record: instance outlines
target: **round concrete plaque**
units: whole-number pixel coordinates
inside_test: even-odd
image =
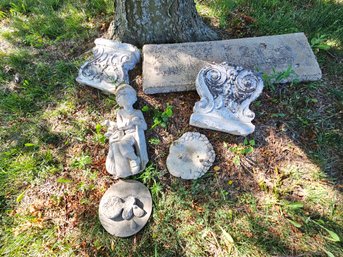
[[[183,179],[196,179],[204,175],[209,169],[212,165],[215,159],[215,153],[211,144],[205,135],[203,135],[197,132],[185,132],[178,140],[174,141],[170,147],[170,151],[167,160],[167,167],[169,172],[173,175],[177,177],[181,177]]]
[[[142,183],[132,180],[125,180],[127,181],[120,180],[106,191],[100,202],[99,209],[99,218],[102,225],[106,231],[113,235],[120,237],[128,237],[137,233],[145,226],[152,212],[152,199],[149,190]]]

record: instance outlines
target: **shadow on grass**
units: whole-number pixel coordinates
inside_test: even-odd
[[[175,181],[174,189],[168,188],[169,199],[157,198],[153,199],[155,204],[153,217],[145,228],[135,236],[126,239],[110,238],[106,234],[101,234],[106,245],[98,254],[105,256],[111,256],[111,254],[121,254],[129,256],[151,256],[153,249],[157,256],[289,256],[324,256],[322,249],[317,251],[311,250],[317,242],[308,238],[306,234],[314,234],[319,233],[319,229],[313,226],[302,229],[294,228],[290,223],[279,225],[287,220],[272,221],[260,214],[250,206],[246,206],[237,200],[221,199],[216,196],[217,188],[211,186],[206,178],[201,182],[196,182],[202,188],[200,193],[192,194],[193,183]],[[339,230],[340,226],[334,222],[330,221],[330,226],[334,229]],[[228,208],[234,212],[223,216],[222,210],[228,212]],[[297,240],[303,240],[304,245],[300,249]],[[85,225],[83,233],[88,234],[89,229]],[[311,217],[317,214],[306,209]],[[99,231],[94,231],[94,234],[99,234],[102,228],[98,227]],[[230,235],[229,239],[222,229]],[[339,252],[339,246],[336,246],[336,251]],[[95,236],[88,236],[89,240]],[[90,256],[93,252],[87,252]],[[172,207],[173,213],[169,212]],[[112,241],[114,246],[110,247]],[[232,241],[229,240],[232,235]]]
[[[89,35],[90,31],[94,33],[96,31],[90,29],[93,27],[94,17],[100,15],[108,17],[113,11],[113,3],[109,0],[79,1],[64,1],[48,0],[43,4],[38,1],[30,0],[21,0],[11,1],[5,0],[1,2],[0,7],[3,11],[5,17],[9,16],[11,21],[11,26],[14,30],[4,32],[3,36],[14,42],[37,48],[43,48],[61,41],[74,41],[83,41],[94,37],[96,35]]]
[[[151,158],[163,174],[156,178],[162,189],[153,195],[154,201],[153,215],[146,227],[137,235],[127,239],[112,238],[104,230],[97,219],[97,206],[102,192],[87,191],[84,197],[91,202],[79,204],[78,188],[68,192],[77,205],[68,217],[63,217],[67,227],[76,216],[79,222],[73,228],[81,230],[75,238],[68,239],[74,254],[79,255],[102,256],[120,255],[125,256],[221,256],[229,255],[274,256],[286,255],[299,256],[325,256],[324,249],[332,251],[339,257],[341,243],[329,243],[327,231],[313,223],[305,223],[308,217],[316,221],[323,220],[324,227],[336,232],[342,238],[342,224],[336,212],[339,207],[321,203],[329,198],[316,195],[311,203],[306,203],[306,197],[295,194],[297,189],[284,184],[292,174],[273,173],[280,167],[282,161],[294,162],[293,155],[283,157],[289,143],[296,146],[306,154],[299,154],[300,161],[307,156],[312,163],[318,164],[321,168],[315,179],[309,181],[306,172],[298,174],[299,178],[294,182],[295,186],[308,185],[325,179],[325,172],[330,180],[340,181],[340,147],[342,143],[339,130],[342,126],[337,116],[341,98],[337,98],[340,84],[339,79],[328,86],[324,84],[293,85],[279,92],[266,89],[260,100],[256,120],[257,130],[251,137],[256,140],[255,155],[250,156],[254,165],[246,164],[246,158],[241,156],[242,164],[239,168],[232,164],[232,153],[223,147],[221,143],[242,144],[243,138],[195,128],[188,126],[189,115],[198,96],[194,93],[172,94],[152,97],[141,94],[140,107],[147,103],[154,106],[158,103],[163,109],[167,102],[174,106],[174,115],[167,130],[160,129],[147,131],[147,137],[158,136],[163,140],[161,145],[149,147]],[[107,97],[101,95],[95,90],[78,87],[74,80],[80,63],[69,61],[54,62],[55,58],[48,54],[37,62],[35,54],[10,54],[0,61],[3,80],[9,82],[16,73],[20,73],[23,80],[16,91],[5,91],[0,93],[0,110],[4,126],[1,132],[5,152],[15,148],[16,152],[10,161],[19,173],[11,173],[19,176],[27,171],[41,172],[45,158],[36,146],[50,145],[50,150],[58,148],[60,155],[66,155],[67,148],[72,148],[75,138],[81,138],[80,142],[91,133],[83,125],[73,121],[79,109],[90,108],[84,113],[91,115],[100,107],[100,114],[109,114],[111,107],[105,103]],[[193,182],[181,181],[170,176],[165,170],[165,160],[170,142],[189,130],[206,134],[215,147],[218,156],[216,164],[222,169],[218,172],[212,172],[203,178]],[[278,9],[277,0],[272,6],[258,5],[259,11],[264,12],[256,28],[261,34],[290,32],[304,30],[310,35],[326,33],[334,40],[341,40],[335,26],[340,27],[340,16],[331,14],[333,10],[341,11],[341,4],[326,3],[314,9],[315,13],[322,7],[318,20],[312,24],[314,18],[300,17],[305,8],[294,14],[300,19],[281,16],[282,12],[290,9]],[[56,15],[51,17],[32,18],[29,24],[38,21],[46,24],[40,28],[25,28],[22,19],[17,21],[18,37],[30,45],[40,44],[40,37],[47,46],[51,40],[63,40],[67,29],[82,34],[85,28],[68,27],[64,22],[69,22]],[[6,186],[0,195],[1,208],[9,210],[14,207],[16,193],[10,196],[6,193],[12,185],[8,178],[0,177]],[[282,207],[283,201],[294,202],[303,202],[304,206],[295,212]],[[327,189],[311,188],[310,194],[322,190],[322,194],[337,190],[335,183],[327,185]],[[71,125],[58,133],[52,127],[60,122]],[[34,159],[33,167],[24,167],[21,159],[15,159],[21,155],[27,156],[27,165]],[[276,136],[268,139],[280,142],[279,148],[272,148],[273,141],[266,141],[271,130]],[[265,181],[255,176],[254,168],[259,168],[266,177]],[[92,146],[85,146],[95,159],[97,154]],[[269,30],[262,26],[272,21],[276,26]],[[272,198],[269,209],[264,208],[267,197]],[[331,210],[331,215],[326,209],[319,212],[316,208],[321,205]],[[326,55],[322,59],[330,65],[334,62]],[[64,209],[70,208],[70,201],[60,205]],[[70,172],[69,176],[80,175],[81,170]],[[287,116],[271,118],[273,114],[281,113]],[[300,224],[300,229],[290,223],[289,219]],[[151,126],[153,117],[147,114],[147,121]],[[63,233],[56,240],[64,242]],[[150,180],[147,184],[152,189],[154,184]],[[54,27],[49,28],[49,23],[55,21]],[[296,27],[304,20],[304,27]],[[43,115],[48,109],[56,109],[56,112],[50,111]],[[53,161],[47,165],[57,166]],[[25,143],[33,143],[25,148]],[[54,242],[54,250],[59,249]],[[255,7],[255,3],[251,3],[251,8]],[[21,187],[14,189],[20,192]],[[8,198],[12,197],[9,205]]]
[[[199,0],[195,1],[200,5],[198,9],[206,15],[211,14],[219,19],[219,24],[225,37],[242,37],[263,35],[270,35],[290,33],[302,31],[305,32],[309,39],[322,36],[329,40],[336,41],[339,45],[343,45],[343,35],[341,29],[343,25],[343,5],[338,1],[308,0],[304,1],[298,0],[289,2],[280,0],[271,1],[225,0],[204,1]]]
[[[150,147],[150,157],[158,166],[158,170],[165,171],[165,159],[170,143],[187,131],[197,131],[206,135],[215,147],[217,155],[217,163],[221,170],[208,178],[199,180],[203,185],[198,193],[192,194],[193,186],[188,182],[180,182],[172,189],[173,177],[164,174],[160,179],[160,184],[165,186],[163,192],[178,199],[173,203],[164,207],[174,211],[168,215],[162,206],[155,206],[155,215],[150,227],[159,236],[142,245],[157,244],[156,251],[162,256],[215,256],[224,252],[223,256],[229,253],[227,246],[205,240],[208,234],[206,230],[215,230],[208,235],[217,234],[218,238],[223,237],[218,226],[225,228],[232,236],[237,252],[231,249],[232,256],[275,256],[325,256],[330,252],[340,257],[341,252],[341,242],[335,242],[328,231],[335,232],[341,239],[343,230],[341,216],[340,184],[342,180],[341,167],[341,152],[342,136],[339,130],[343,125],[339,118],[341,96],[336,93],[341,85],[341,80],[324,69],[324,82],[278,86],[274,89],[266,88],[259,101],[259,105],[253,108],[257,113],[255,133],[248,137],[256,142],[254,153],[248,156],[240,156],[242,164],[238,167],[232,163],[233,153],[223,147],[223,141],[232,146],[236,144],[242,145],[244,138],[192,127],[188,125],[188,119],[194,104],[198,100],[198,96],[192,92],[153,96],[140,95],[146,104],[164,109],[167,104],[174,106],[174,115],[166,130],[160,129],[147,131],[147,137],[158,136],[162,144]],[[206,221],[196,218],[206,216],[204,212],[211,213],[214,217],[217,209],[229,207],[235,212],[234,219],[210,218]],[[274,203],[270,204],[276,211],[271,213],[264,213],[263,203],[256,207],[256,203],[262,199],[253,195],[261,195],[274,198]],[[302,202],[302,207],[296,212],[281,208],[285,203],[289,204]],[[241,204],[239,198],[246,194],[252,195],[256,202]],[[230,196],[224,203],[216,194],[233,194],[230,204]],[[327,66],[336,64],[328,55],[322,54]],[[244,228],[237,227],[237,220],[248,217]],[[147,112],[146,117],[148,124],[152,124],[153,117]],[[209,207],[210,202],[218,202],[218,208]],[[212,184],[216,176],[220,176],[218,184]],[[295,172],[292,167],[285,166],[285,164],[298,166]],[[212,244],[213,249],[205,248]],[[320,222],[323,228],[314,222]],[[271,220],[271,215],[277,215]],[[140,89],[141,85],[135,84]],[[188,227],[188,232],[183,231]]]

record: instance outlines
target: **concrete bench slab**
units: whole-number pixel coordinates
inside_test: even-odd
[[[195,79],[201,68],[213,63],[217,63],[226,62],[230,65],[237,65],[249,69],[262,72],[270,75],[276,72],[282,72],[290,68],[294,71],[293,75],[281,82],[288,82],[294,79],[301,81],[312,81],[321,80],[322,74],[319,65],[304,33],[294,33],[290,34],[258,37],[204,42],[197,42],[173,44],[151,44],[143,46],[143,89],[146,94],[151,94],[195,90]]]

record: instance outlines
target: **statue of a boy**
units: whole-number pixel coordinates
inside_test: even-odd
[[[110,146],[106,161],[106,168],[108,172],[118,178],[124,178],[138,173],[144,170],[148,161],[147,149],[144,132],[147,128],[147,125],[144,119],[142,112],[133,108],[133,104],[137,101],[136,91],[129,85],[121,84],[116,91],[116,99],[117,103],[121,108],[117,113],[116,122],[106,120],[105,125],[109,128],[105,136],[109,138],[109,142]]]

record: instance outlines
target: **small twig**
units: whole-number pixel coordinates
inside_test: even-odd
[[[339,62],[338,57],[329,51],[326,51],[327,54],[331,56],[331,57],[335,59],[335,61]]]

